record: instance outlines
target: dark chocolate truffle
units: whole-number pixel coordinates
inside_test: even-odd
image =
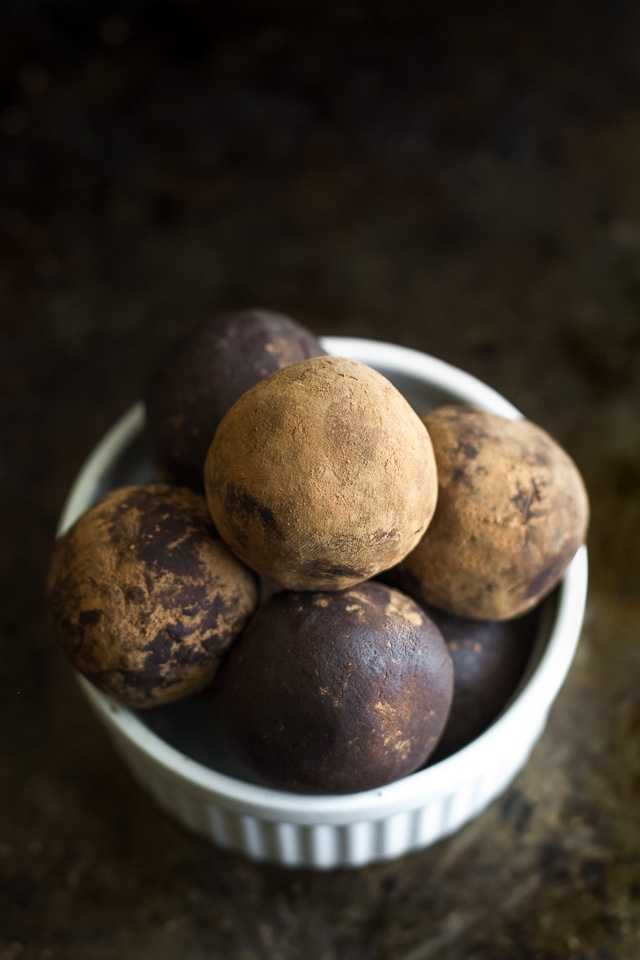
[[[207,452],[218,425],[233,403],[247,390],[264,377],[290,364],[325,353],[316,337],[289,317],[264,310],[255,309],[225,314],[208,320],[189,333],[171,352],[150,383],[146,397],[147,431],[151,452],[164,480],[203,491],[203,469]]]
[[[186,489],[157,485],[146,487],[126,487],[111,492],[83,514],[66,534],[56,541],[47,585],[54,632],[73,665],[100,689],[129,706],[147,707],[172,701],[207,686],[214,678],[223,655],[256,607],[258,591],[256,577],[233,556],[218,535],[210,518],[204,498]]]
[[[568,454],[541,428],[526,420],[514,421],[470,406],[452,405],[435,410],[423,419],[432,439],[438,474],[438,504],[434,518],[422,540],[399,566],[397,584],[421,603],[430,603],[455,615],[477,619],[500,620],[516,617],[537,605],[561,580],[566,567],[585,538],[589,512],[588,499],[580,473]]]
[[[330,356],[303,361],[271,375],[242,396],[224,418],[211,445],[205,468],[206,495],[215,524],[233,552],[263,576],[294,590],[342,589],[363,581],[398,562],[417,544],[434,514],[437,492],[436,468],[428,432],[409,404],[386,378],[368,366],[348,359]]]
[[[294,791],[331,794],[363,791],[403,777],[421,766],[436,746],[448,717],[453,685],[451,659],[439,630],[411,599],[378,583],[369,582],[342,592],[299,592],[275,594],[259,609],[226,658],[215,684],[221,719],[239,755],[265,779],[277,787]]]
[[[447,725],[431,761],[436,762],[456,752],[484,732],[499,715],[508,703],[522,679],[536,639],[539,623],[539,612],[535,610],[522,617],[509,621],[490,621],[461,618],[430,607],[425,607],[425,611],[438,627],[446,642],[453,662],[454,682],[453,700]]]

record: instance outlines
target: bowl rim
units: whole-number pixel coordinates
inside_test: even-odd
[[[508,707],[488,729],[462,749],[438,763],[383,786],[358,793],[334,795],[304,795],[255,784],[219,772],[183,754],[151,730],[131,709],[118,703],[77,673],[83,691],[112,734],[120,735],[149,760],[188,785],[190,789],[237,810],[254,811],[273,820],[285,819],[327,824],[383,817],[393,810],[420,807],[431,797],[449,793],[481,772],[487,753],[504,752],[510,741],[519,746],[523,727],[541,726],[566,677],[578,643],[586,602],[588,571],[587,548],[583,544],[569,564],[559,588],[557,609],[546,647],[526,683]],[[494,389],[467,372],[420,351],[383,341],[344,337],[322,337],[320,341],[328,353],[354,359],[374,367],[378,365],[428,380],[429,385],[457,395],[463,401],[513,419],[523,418],[519,410]],[[106,433],[83,464],[66,498],[56,535],[65,532],[90,504],[97,482],[106,469],[144,428],[144,404],[139,400]]]

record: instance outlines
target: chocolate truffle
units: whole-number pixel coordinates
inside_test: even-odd
[[[589,511],[586,491],[578,469],[566,452],[543,430],[527,420],[513,421],[473,407],[456,405],[438,408],[423,419],[432,438],[438,473],[438,507],[426,535],[399,567],[395,583],[416,599],[462,617],[493,620],[511,619],[533,607],[557,585],[574,554],[585,538]]]
[[[369,582],[342,592],[287,592],[276,594],[260,607],[224,662],[214,687],[223,724],[239,755],[268,782],[286,790],[329,794],[355,792],[379,786],[411,773],[425,762],[437,743],[448,716],[453,686],[451,658],[439,631],[422,610],[406,596],[381,584]]]
[[[536,639],[539,621],[538,610],[510,621],[487,621],[457,617],[427,606],[424,610],[438,627],[446,642],[453,662],[454,686],[453,700],[447,726],[430,762],[436,762],[452,754],[480,735],[498,716],[510,700],[522,678]]]
[[[257,309],[228,313],[208,320],[189,333],[171,352],[150,383],[146,396],[147,434],[153,458],[164,479],[202,492],[203,486],[203,468],[208,449],[218,425],[228,410],[243,393],[264,377],[292,363],[325,353],[316,337],[293,320],[277,313]]]
[[[157,485],[145,487],[126,487],[111,492],[83,514],[66,534],[56,541],[48,581],[48,596],[54,632],[73,665],[100,689],[129,706],[147,707],[172,701],[207,686],[215,676],[223,654],[245,624],[257,603],[257,581],[253,574],[233,556],[216,533],[203,497],[185,489]]]
[[[437,491],[436,469],[430,439],[424,424],[392,384],[376,370],[351,360],[328,356],[300,362],[271,375],[242,396],[223,419],[210,448],[205,467],[205,490],[213,518],[224,540],[242,560],[265,577],[295,590],[342,589],[367,579],[398,562],[417,544],[434,514]]]

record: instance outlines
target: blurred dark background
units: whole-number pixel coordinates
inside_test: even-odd
[[[361,960],[635,958],[640,954],[639,808],[640,750],[638,547],[640,525],[640,5],[622,0],[517,4],[275,0],[225,4],[3,0],[0,6],[0,480],[2,489],[0,683],[0,960],[257,957]],[[215,310],[250,305],[276,308],[322,333],[381,337],[434,353],[489,382],[564,443],[584,473],[592,501],[590,601],[580,652],[533,759],[502,800],[461,833],[431,850],[353,874],[313,875],[252,866],[180,831],[133,785],[79,694],[49,637],[41,591],[57,517],[74,474],[103,431],[140,395],[147,378],[178,334]]]

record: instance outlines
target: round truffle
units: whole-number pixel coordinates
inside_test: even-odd
[[[589,512],[587,495],[580,473],[571,458],[543,429],[526,420],[513,421],[473,407],[456,405],[438,408],[423,419],[433,442],[438,472],[438,508],[426,534],[396,572],[394,582],[421,603],[429,603],[448,612],[468,618],[498,620],[516,617],[534,606],[558,584],[570,560],[585,539]]]
[[[222,722],[239,755],[269,783],[286,790],[329,794],[355,792],[379,786],[404,776],[421,766],[435,747],[445,725],[451,701],[453,683],[451,659],[439,630],[419,607],[402,593],[377,583],[367,583],[343,592],[287,592],[274,595],[258,610],[224,662],[214,687]]]
[[[203,469],[208,448],[220,422],[233,403],[248,389],[264,377],[290,364],[325,353],[316,337],[293,320],[277,313],[257,309],[228,313],[208,320],[189,333],[171,352],[150,383],[146,395],[147,432],[151,453],[163,479],[201,492],[203,488]]]
[[[111,492],[83,514],[66,534],[56,541],[47,586],[54,633],[75,667],[100,689],[128,706],[147,707],[176,700],[212,682],[224,653],[243,627],[257,604],[258,590],[256,577],[235,558],[220,539],[212,523],[203,497],[188,490],[157,485],[145,487],[126,487]]]
[[[533,611],[522,617],[507,621],[473,620],[452,615],[428,606],[425,611],[437,626],[444,638],[453,662],[454,690],[452,706],[445,730],[430,761],[437,762],[456,752],[484,732],[499,715],[510,700],[522,678],[536,639],[539,622],[538,610]]]
[[[436,504],[437,482],[432,446],[425,425],[392,384],[378,372],[355,361],[329,356],[300,362],[271,375],[242,396],[224,418],[214,438],[205,464],[205,489],[212,516],[224,540],[242,560],[265,577],[295,590],[342,589],[367,579],[398,562],[415,546],[430,522]]]

